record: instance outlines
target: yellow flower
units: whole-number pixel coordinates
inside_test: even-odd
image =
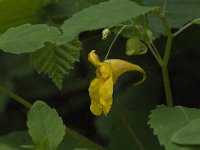
[[[140,83],[144,81],[146,77],[146,75],[143,69],[137,65],[118,59],[109,59],[102,62],[100,61],[99,56],[95,54],[95,50],[92,50],[88,55],[88,60],[97,68],[96,71],[96,78],[93,79],[90,84],[89,89],[89,93],[91,100],[91,102],[90,109],[93,114],[98,116],[102,114],[102,111],[105,116],[106,116],[110,110],[112,104],[113,98],[112,99],[113,90],[113,86],[120,75],[125,72],[130,71],[138,71],[142,73],[144,78],[140,81],[136,83],[136,84]]]

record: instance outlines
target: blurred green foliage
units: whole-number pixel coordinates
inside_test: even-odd
[[[136,74],[134,75],[127,73],[120,78],[115,86],[114,93],[114,104],[108,117],[95,118],[89,111],[90,100],[87,89],[90,82],[94,75],[94,68],[87,62],[87,54],[93,49],[97,49],[101,59],[103,59],[114,36],[113,33],[109,38],[104,41],[101,40],[101,30],[83,32],[79,36],[82,46],[80,61],[74,64],[74,70],[70,70],[69,75],[65,78],[62,91],[59,91],[46,75],[40,75],[31,67],[28,53],[17,55],[0,52],[0,86],[3,86],[34,103],[37,99],[41,99],[55,108],[67,126],[72,128],[98,143],[108,147],[113,150],[132,149],[144,149],[161,150],[163,149],[147,124],[149,112],[158,104],[165,103],[165,98],[160,68],[149,51],[145,55],[128,57],[125,54],[126,37],[120,36],[113,47],[109,58],[117,58],[126,60],[136,63],[143,67],[147,74],[147,80],[141,85],[134,87],[130,86],[141,77]],[[183,33],[175,38],[173,45],[171,59],[169,66],[170,77],[175,104],[190,107],[200,108],[199,94],[200,74],[199,64],[200,62],[199,42],[200,38],[200,27],[197,25],[193,25]],[[98,4],[101,0],[94,1],[88,0],[74,0],[76,1],[65,0],[55,1],[51,3],[48,1],[31,1],[25,5],[22,5],[22,0],[18,1],[7,1],[13,5],[7,4],[3,6],[6,0],[0,0],[0,31],[1,33],[10,27],[26,23],[45,23],[52,25],[58,26],[75,13],[85,8],[94,4]],[[0,93],[0,134],[4,135],[17,130],[26,130],[26,117],[27,109]],[[167,10],[169,15],[169,19],[174,31],[188,21],[200,16],[198,11],[194,11],[198,5],[177,0],[178,6],[171,2]],[[0,149],[8,150],[12,149],[6,145],[16,146],[31,143],[26,132],[16,132],[0,138]],[[66,134],[64,140],[58,149],[65,149],[66,145],[69,149],[82,148],[94,148]],[[155,41],[158,51],[163,55],[166,38],[160,35]],[[154,26],[151,29],[161,29]],[[159,24],[153,21],[153,25]],[[187,9],[189,11],[178,11]],[[16,136],[21,138],[15,138]]]

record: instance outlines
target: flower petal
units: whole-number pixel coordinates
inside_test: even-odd
[[[100,87],[102,83],[102,80],[100,80],[97,78],[96,78],[92,80],[89,87],[89,94],[91,99],[91,103],[90,108],[91,112],[95,115],[101,115],[102,111],[101,107],[99,106],[101,106],[99,102],[100,101],[99,92],[98,92]]]
[[[90,85],[89,88],[89,94],[91,99],[91,103],[90,108],[91,112],[95,115],[101,115],[103,110],[104,115],[108,115],[107,114],[110,110],[112,104],[113,98],[112,100],[113,88],[113,83],[112,76],[111,76],[106,80],[102,78],[96,78],[92,80]]]
[[[119,76],[124,73],[130,71],[137,71],[142,73],[143,77],[143,79],[133,85],[141,83],[146,79],[146,74],[144,70],[139,66],[135,64],[129,63],[129,62],[118,59],[109,59],[104,62],[108,63],[112,70],[113,74],[113,82],[115,83]]]
[[[93,65],[97,67],[98,66],[101,64],[100,60],[98,56],[95,52],[97,50],[92,50],[88,55],[88,59]]]
[[[97,77],[105,79],[107,79],[111,76],[112,78],[112,69],[109,65],[108,63],[101,63],[100,67],[97,68],[96,73]]]
[[[100,116],[102,113],[102,109],[98,103],[92,100],[90,107],[91,112],[95,115],[98,116]]]
[[[113,92],[113,82],[112,77],[109,77],[102,85],[99,90],[100,102],[100,103],[102,106],[102,108],[104,115],[108,115],[107,114],[110,110],[113,100],[112,96]]]

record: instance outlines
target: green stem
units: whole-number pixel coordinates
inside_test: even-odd
[[[66,134],[68,134],[73,137],[81,141],[82,142],[90,145],[97,148],[99,150],[107,150],[107,149],[102,147],[102,146],[97,144],[90,140],[78,133],[67,127],[66,128]],[[26,100],[22,98],[14,93],[11,92],[4,88],[0,86],[0,92],[12,98],[16,101],[23,105],[24,106],[29,109],[31,108],[32,104],[30,103]]]
[[[167,0],[164,0],[162,13],[165,14],[166,12]]]
[[[66,129],[66,133],[75,138],[86,144],[90,145],[97,148],[99,150],[108,150],[106,148],[102,147],[102,146],[97,144],[94,142],[90,140],[78,133],[67,127],[66,127],[65,131]]]
[[[164,55],[163,62],[161,66],[163,81],[165,90],[166,102],[168,107],[173,106],[173,99],[171,89],[169,75],[167,66],[168,66],[170,55],[171,50],[172,46],[172,42],[173,38],[170,28],[166,20],[166,17],[162,15],[163,16],[160,16],[162,23],[167,35],[167,41]]]
[[[155,54],[156,53],[158,57],[161,61],[162,63],[162,59],[156,47],[153,42],[151,44],[154,50],[155,50]]]
[[[173,34],[173,37],[175,37],[185,30],[186,29],[191,26],[194,22],[192,22],[194,21],[190,22],[181,28],[176,32]]]
[[[162,59],[160,58],[159,57],[156,53],[154,49],[152,47],[150,43],[146,42],[147,45],[153,55],[157,61],[160,66],[162,65]]]
[[[16,101],[23,105],[24,106],[29,109],[31,108],[32,104],[30,103],[26,100],[22,98],[14,93],[13,93],[2,87],[0,87],[0,92],[12,98]]]
[[[124,25],[117,34],[113,40],[111,44],[112,45],[110,45],[104,60],[106,60],[107,59],[109,54],[111,50],[113,45],[120,34],[120,33],[128,26]]]
[[[167,66],[163,65],[161,66],[162,74],[162,75],[164,86],[165,91],[166,103],[168,107],[172,107],[173,105],[173,100],[171,90],[170,84],[169,75],[168,71]]]

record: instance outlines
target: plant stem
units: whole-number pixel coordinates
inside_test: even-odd
[[[163,80],[165,91],[166,102],[167,106],[171,107],[172,105],[173,107],[173,101],[171,89],[169,76],[168,69],[168,64],[170,56],[170,52],[171,52],[173,36],[171,32],[170,28],[166,20],[166,17],[163,15],[160,16],[160,17],[164,28],[166,32],[167,36],[167,41],[164,55],[163,62],[161,66]]]
[[[128,25],[124,25],[117,34],[113,40],[111,44],[112,45],[110,45],[104,60],[106,60],[107,59],[109,54],[111,50],[113,45],[120,34],[127,26]]]
[[[173,37],[175,37],[185,30],[186,29],[191,26],[194,22],[192,22],[194,21],[190,22],[181,28],[176,32],[173,34]]]
[[[170,84],[169,75],[168,71],[167,66],[163,65],[161,66],[162,74],[162,75],[164,86],[165,91],[166,103],[168,107],[172,107],[173,105],[173,100],[171,90]]]
[[[165,14],[166,12],[167,0],[164,0],[162,13]]]
[[[157,61],[160,66],[162,65],[162,59],[160,58],[159,57],[155,51],[154,48],[152,48],[151,44],[147,42],[146,43],[147,45],[153,55]]]
[[[23,105],[24,106],[29,109],[31,108],[32,104],[30,103],[26,100],[22,98],[14,93],[13,93],[2,87],[0,87],[0,92],[12,98],[16,101]]]
[[[66,130],[66,134],[68,134],[73,137],[81,141],[82,142],[97,148],[99,150],[108,150],[106,148],[102,147],[102,146],[97,144],[94,142],[90,140],[78,133],[67,127],[66,126],[65,132]]]
[[[155,50],[155,54],[156,53],[158,57],[161,61],[162,63],[162,59],[156,47],[153,42],[151,44],[154,50]]]
[[[90,140],[78,133],[67,127],[66,128],[66,133],[75,138],[81,141],[82,142],[97,148],[99,150],[107,150],[107,149],[102,147],[102,146],[97,144]],[[12,98],[16,101],[23,105],[24,106],[29,109],[31,108],[32,104],[30,103],[26,100],[22,98],[14,93],[11,92],[4,88],[0,86],[0,92]]]

